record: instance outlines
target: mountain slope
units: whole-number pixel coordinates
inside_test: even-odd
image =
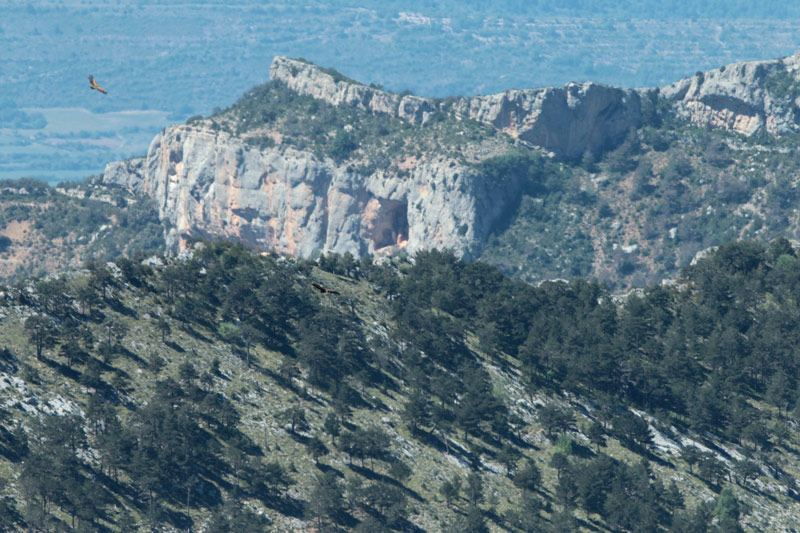
[[[161,526],[212,531],[316,528],[368,531],[577,531],[685,531],[788,530],[798,526],[796,392],[795,322],[798,260],[788,242],[777,241],[768,247],[749,242],[726,245],[685,272],[685,281],[616,300],[593,282],[547,283],[538,288],[511,281],[487,265],[465,263],[440,252],[418,254],[416,263],[379,266],[341,256],[322,256],[318,264],[260,255],[230,244],[202,244],[175,260],[119,261],[64,280],[39,281],[4,290],[0,467],[5,480],[2,525],[16,529],[144,530]],[[340,296],[313,292],[311,280],[341,292]]]
[[[39,180],[25,178],[18,180],[0,180],[0,279],[9,282],[32,276],[73,270],[93,260],[112,260],[124,254],[133,255],[144,253],[164,252],[165,246],[163,237],[164,229],[158,218],[158,213],[152,200],[144,196],[136,197],[118,189],[113,190],[90,179],[82,183],[63,185],[56,189]]]

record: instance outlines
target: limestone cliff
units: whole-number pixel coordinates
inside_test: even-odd
[[[610,87],[594,83],[571,83],[564,87],[511,90],[491,95],[455,99],[451,107],[458,115],[491,125],[532,146],[540,147],[569,158],[579,157],[587,150],[595,152],[614,145],[632,128],[641,125],[641,96],[666,98],[671,112],[684,119],[749,135],[763,131],[775,135],[798,131],[800,100],[800,52],[783,59],[736,63],[689,77],[660,88],[635,90]],[[438,110],[447,109],[447,101],[400,95],[359,84],[338,74],[301,61],[280,57],[274,60],[270,72],[271,78],[280,80],[292,89],[335,104],[354,105],[371,112],[391,114],[414,124],[423,124]]]
[[[365,177],[331,160],[288,147],[263,150],[250,147],[237,137],[202,126],[182,125],[168,128],[155,138],[144,158],[108,165],[104,175],[106,183],[122,186],[132,191],[145,193],[156,200],[161,218],[168,223],[167,243],[173,249],[181,248],[188,236],[221,237],[243,241],[258,248],[296,256],[312,256],[321,252],[351,253],[356,256],[406,249],[412,253],[422,249],[448,248],[467,258],[473,257],[487,237],[491,226],[514,193],[513,184],[500,188],[490,187],[474,168],[440,157],[418,162],[404,178],[381,170]]]
[[[564,87],[520,90],[512,90],[493,95],[461,99],[455,106],[455,111],[460,115],[491,125],[532,146],[539,147],[570,159],[578,158],[587,151],[595,153],[615,145],[633,128],[640,126],[640,96],[635,91],[615,88],[593,83],[572,83]]]
[[[337,105],[343,104],[360,108],[367,111],[395,116],[413,124],[423,124],[435,110],[432,100],[410,95],[399,95],[373,87],[369,87],[349,79],[334,71],[322,68],[304,61],[279,56],[274,59],[270,68],[270,79],[281,81],[294,91]]]
[[[659,96],[666,98],[677,115],[693,122],[734,131],[748,136],[764,131],[770,134],[779,135],[798,131],[798,107],[800,103],[800,92],[797,87],[800,76],[800,51],[785,59],[736,63],[714,70],[703,72],[658,89]]]

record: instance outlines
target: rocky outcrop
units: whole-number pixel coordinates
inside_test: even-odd
[[[698,124],[708,124],[716,128],[722,128],[750,136],[763,131],[775,135],[799,131],[798,122],[798,107],[800,103],[800,90],[797,85],[800,78],[800,51],[787,59],[736,63],[718,69],[700,73],[656,90],[659,96],[666,98],[677,115]]]
[[[293,148],[257,149],[226,133],[195,125],[182,125],[168,128],[154,139],[145,158],[109,164],[103,177],[106,183],[122,186],[133,192],[143,192],[155,199],[162,220],[167,221],[167,245],[174,250],[182,248],[188,237],[221,237],[242,241],[257,248],[296,256],[311,257],[321,252],[351,253],[356,256],[406,249],[411,253],[424,249],[447,248],[466,258],[474,257],[487,237],[492,224],[515,195],[515,184],[506,184],[501,188],[491,187],[475,169],[444,158],[422,160],[409,169],[405,178],[380,171],[366,177],[333,162]]]
[[[461,116],[491,125],[530,146],[540,147],[564,157],[573,159],[581,157],[587,151],[595,153],[618,144],[633,127],[638,127],[641,121],[641,107],[639,94],[635,91],[615,88],[593,83],[573,83],[560,88],[513,90],[493,95],[461,99],[453,108]]]
[[[130,190],[131,193],[139,195],[145,193],[143,189],[144,181],[139,179],[143,174],[143,167],[145,158],[134,158],[132,159],[109,163],[106,165],[103,176],[104,183],[111,185],[121,186]]]
[[[493,95],[459,98],[449,102],[410,95],[401,96],[380,89],[359,84],[335,72],[298,60],[277,56],[270,69],[271,79],[280,81],[296,92],[326,101],[334,105],[350,105],[374,113],[389,114],[413,124],[425,124],[436,111],[454,112],[461,118],[470,119],[490,125],[533,147],[539,147],[563,157],[577,158],[587,151],[598,152],[619,142],[631,128],[639,125],[641,120],[639,95],[636,91],[610,87],[593,83],[575,83],[559,88],[512,90]]]
[[[400,95],[358,83],[330,69],[325,69],[304,61],[279,56],[274,59],[270,68],[270,79],[280,81],[299,94],[308,95],[328,102],[334,105],[344,104],[374,113],[386,114],[400,118],[413,124],[424,124],[436,110],[432,100],[411,95]]]

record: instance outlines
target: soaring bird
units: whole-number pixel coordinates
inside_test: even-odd
[[[107,94],[107,91],[100,87],[96,82],[93,77],[90,74],[89,79],[90,85],[90,89],[99,91],[99,92],[103,94]]]
[[[334,295],[340,295],[340,293],[334,290],[328,289],[319,284],[312,282],[312,287],[322,294],[326,293]]]

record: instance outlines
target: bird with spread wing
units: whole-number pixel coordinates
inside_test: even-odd
[[[90,74],[89,79],[90,85],[90,89],[99,91],[99,92],[103,94],[107,94],[107,91],[105,90],[97,84],[94,78]]]
[[[324,294],[326,293],[334,295],[340,295],[340,293],[334,290],[330,289],[328,289],[317,283],[311,283],[311,284],[313,288],[319,292],[320,294]]]

